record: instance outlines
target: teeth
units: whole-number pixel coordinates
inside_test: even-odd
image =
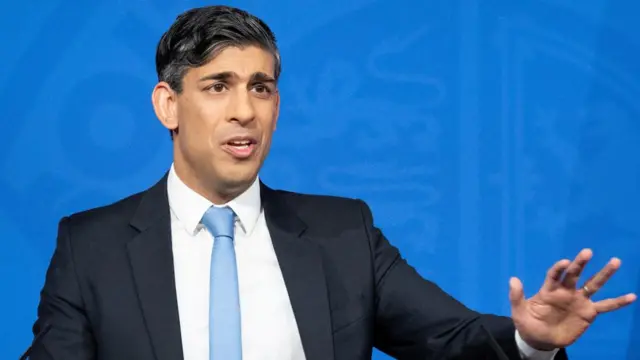
[[[240,141],[232,141],[228,144],[235,146],[247,146],[251,143],[250,142],[249,140],[244,140]]]

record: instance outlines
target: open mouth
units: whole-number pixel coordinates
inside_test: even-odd
[[[257,142],[253,139],[249,138],[241,138],[237,139],[232,139],[228,141],[223,145],[223,149],[234,157],[240,159],[244,159],[250,157],[253,153],[255,151]]]

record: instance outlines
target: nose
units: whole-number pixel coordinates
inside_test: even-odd
[[[251,97],[249,93],[244,91],[239,91],[233,98],[231,106],[231,110],[229,120],[232,122],[237,122],[241,124],[241,125],[245,125],[253,121],[255,117],[255,109]]]

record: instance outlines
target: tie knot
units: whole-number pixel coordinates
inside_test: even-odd
[[[234,237],[234,218],[235,214],[232,209],[226,206],[222,207],[211,206],[205,213],[202,219],[202,222],[214,238],[221,236],[226,236],[232,238]]]

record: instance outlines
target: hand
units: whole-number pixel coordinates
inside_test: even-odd
[[[599,314],[610,312],[631,304],[636,298],[636,294],[629,294],[615,298],[597,301],[593,301],[589,298],[599,290],[620,267],[622,261],[613,257],[603,269],[584,283],[580,288],[576,288],[580,276],[585,266],[592,257],[592,252],[588,249],[583,249],[572,262],[566,259],[558,262],[549,269],[544,284],[538,293],[528,299],[524,298],[523,286],[519,279],[513,277],[510,281],[510,298],[512,310],[512,318],[519,333],[523,340],[532,347],[541,350],[551,350],[568,346],[575,342],[587,329]]]

